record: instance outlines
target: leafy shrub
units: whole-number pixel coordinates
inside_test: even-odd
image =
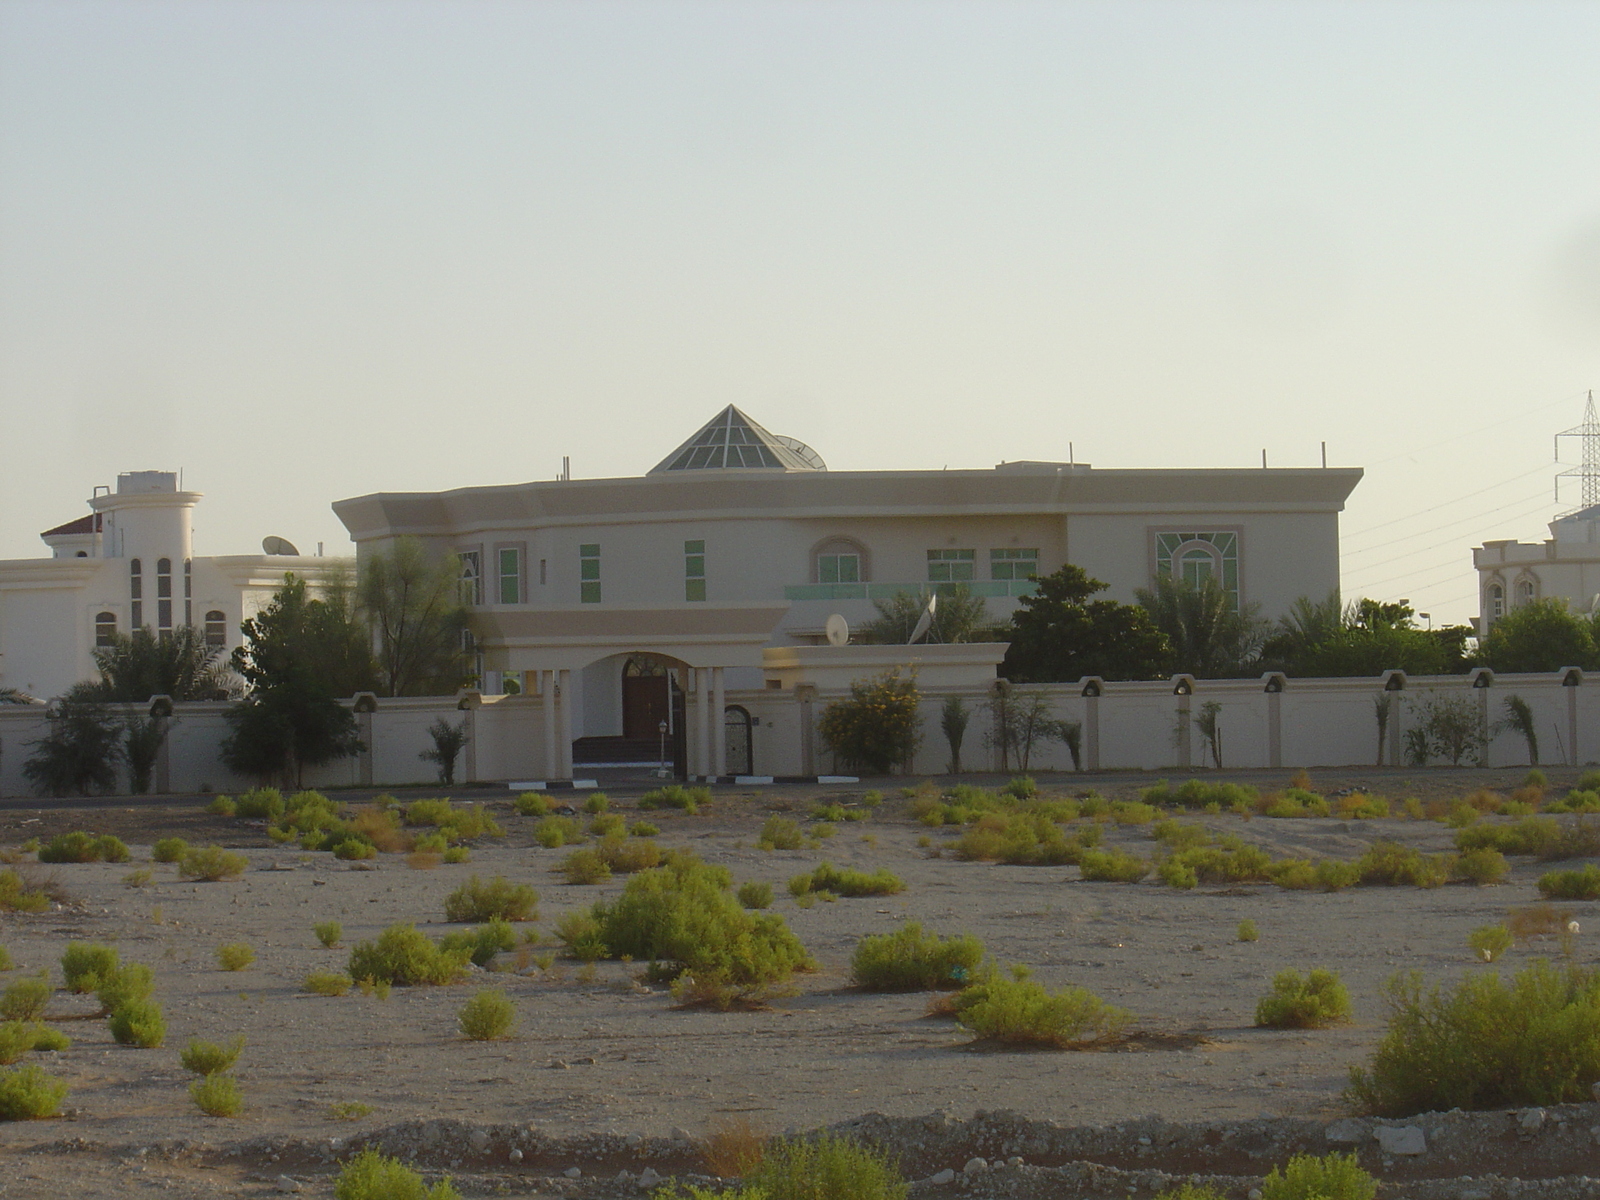
[[[351,952],[347,973],[354,979],[409,986],[447,984],[463,975],[471,956],[466,949],[444,950],[409,923],[392,925],[374,941],[358,943]]]
[[[633,875],[614,904],[597,903],[588,914],[568,914],[557,933],[579,957],[627,957],[652,963],[656,977],[673,978],[688,973],[695,983],[694,999],[723,1007],[756,999],[797,970],[811,969],[813,963],[779,914],[754,914],[742,908],[730,892],[729,872],[680,855],[662,866]]]
[[[475,929],[448,932],[439,941],[439,948],[446,953],[465,950],[474,964],[481,966],[487,965],[497,952],[512,950],[517,942],[510,923],[495,919]]]
[[[1483,926],[1469,933],[1468,945],[1478,957],[1487,962],[1493,962],[1513,946],[1514,939],[1512,933],[1505,925]]]
[[[1101,830],[1088,826],[1070,837],[1044,812],[987,812],[980,815],[952,846],[951,851],[958,858],[969,861],[995,861],[1019,865],[1062,865],[1078,863],[1084,850],[1098,844]]]
[[[622,837],[605,837],[595,848],[595,852],[614,874],[629,874],[660,865],[666,856],[657,844],[646,839],[628,840]]]
[[[1349,1019],[1351,1008],[1350,996],[1335,972],[1315,968],[1305,978],[1292,969],[1279,972],[1274,978],[1271,992],[1258,1002],[1254,1023],[1259,1027],[1280,1028],[1320,1028]]]
[[[1500,851],[1484,848],[1460,854],[1455,861],[1454,869],[1456,876],[1476,885],[1497,884],[1509,872],[1509,865]]]
[[[630,836],[643,838],[654,837],[660,833],[659,827],[650,822],[641,820],[633,823],[629,828]]]
[[[1007,978],[997,973],[960,996],[957,1015],[960,1022],[982,1038],[1005,1044],[1067,1049],[1080,1048],[1120,1033],[1131,1018],[1126,1011],[1108,1005],[1086,989],[1070,987],[1052,994],[1042,984],[1027,978]]]
[[[373,1110],[372,1106],[358,1101],[345,1101],[331,1104],[328,1111],[329,1120],[352,1121],[361,1119],[371,1114]]]
[[[111,1013],[130,1003],[148,1000],[153,992],[154,975],[150,967],[140,963],[129,963],[123,965],[104,979],[95,993],[104,1013]]]
[[[1231,836],[1209,845],[1195,846],[1177,852],[1163,863],[1162,880],[1170,883],[1169,877],[1179,878],[1178,869],[1191,873],[1197,882],[1212,884],[1255,882],[1267,879],[1272,865],[1270,855],[1261,847],[1247,844]]]
[[[1487,848],[1511,855],[1531,855],[1543,857],[1561,842],[1561,827],[1555,819],[1548,817],[1530,817],[1505,825],[1482,824],[1458,831],[1455,838],[1456,847],[1463,852]]]
[[[1591,863],[1580,869],[1553,871],[1542,874],[1536,883],[1540,893],[1548,899],[1589,900],[1600,898],[1600,866]]]
[[[35,976],[28,976],[12,981],[0,995],[0,1018],[9,1021],[34,1021],[42,1017],[53,990],[46,973]]]
[[[783,817],[772,816],[765,821],[758,836],[757,847],[765,851],[780,850],[797,850],[802,848],[805,842],[805,833],[797,822]]]
[[[170,837],[157,840],[152,847],[152,860],[159,863],[176,863],[180,860],[184,852],[188,848],[188,844],[184,839],[177,837]]]
[[[1494,971],[1466,976],[1452,993],[1425,988],[1420,972],[1397,974],[1384,986],[1390,1013],[1388,1028],[1367,1069],[1353,1069],[1347,1095],[1362,1108],[1380,1116],[1405,1116],[1424,1111],[1512,1108],[1587,1101],[1591,1084],[1600,1079],[1600,974],[1575,966],[1559,969],[1540,959],[1513,977],[1508,986]]]
[[[851,698],[826,705],[817,726],[823,741],[843,762],[872,774],[887,774],[895,765],[910,762],[921,740],[919,709],[920,696],[913,673],[902,675],[898,668],[892,668],[878,676],[851,682]]]
[[[1262,1200],[1373,1200],[1377,1187],[1375,1179],[1360,1167],[1355,1155],[1333,1153],[1325,1156],[1295,1155],[1280,1169],[1275,1167],[1263,1181],[1261,1188]]]
[[[334,948],[342,938],[342,925],[336,921],[325,921],[316,923],[313,928],[316,936],[321,945],[326,948]]]
[[[148,867],[130,872],[122,877],[122,883],[126,886],[132,888],[142,888],[152,882],[154,875]]]
[[[1197,779],[1190,779],[1175,789],[1165,782],[1142,791],[1141,798],[1146,804],[1204,810],[1208,805],[1215,804],[1224,810],[1243,803],[1253,811],[1261,798],[1256,788],[1225,782],[1208,782]]]
[[[747,881],[738,888],[736,895],[739,902],[745,909],[762,910],[770,907],[774,899],[774,888],[769,884],[764,882]]]
[[[811,820],[836,822],[845,820],[846,809],[842,804],[836,803],[828,804],[814,804],[810,810]]]
[[[1413,848],[1405,847],[1393,841],[1381,840],[1374,842],[1356,863],[1363,885],[1437,887],[1448,881],[1450,871],[1450,859],[1445,855],[1425,856]]]
[[[353,985],[352,979],[346,974],[334,972],[312,972],[305,977],[302,985],[305,991],[316,995],[329,996],[345,996]]]
[[[1177,1187],[1157,1193],[1153,1200],[1227,1200],[1226,1196],[1212,1185],[1206,1184],[1198,1184],[1186,1181]]]
[[[1314,863],[1308,860],[1286,859],[1272,863],[1267,871],[1268,878],[1276,885],[1287,890],[1309,890],[1338,891],[1360,882],[1360,869],[1358,864],[1331,859],[1320,860]]]
[[[1080,853],[1078,864],[1081,876],[1084,880],[1102,882],[1135,883],[1144,878],[1152,869],[1149,861],[1121,850],[1106,851],[1090,849]]]
[[[448,865],[463,864],[471,861],[470,851],[464,846],[452,846],[445,850],[442,856],[443,862]]]
[[[0,971],[8,971],[14,969],[14,964],[8,951],[4,946],[0,946]]]
[[[1358,793],[1338,798],[1335,808],[1336,815],[1343,819],[1366,820],[1385,819],[1390,816],[1390,806],[1384,798]]]
[[[64,1081],[49,1076],[38,1066],[31,1064],[0,1074],[0,1120],[10,1121],[48,1118],[55,1116],[70,1090]]]
[[[582,807],[584,812],[593,815],[605,813],[609,805],[609,799],[605,793],[596,791],[586,797]]]
[[[541,846],[548,849],[555,848],[581,840],[578,824],[573,818],[557,815],[543,817],[534,830],[534,836]]]
[[[421,1176],[396,1159],[383,1156],[372,1150],[364,1150],[345,1164],[335,1182],[334,1191],[335,1200],[460,1200],[459,1194],[448,1181],[443,1181],[431,1188],[427,1187]]]
[[[165,1040],[166,1024],[160,1006],[151,1000],[134,1000],[126,1003],[112,1012],[108,1022],[108,1027],[114,1038],[120,1044],[149,1049],[161,1046]]]
[[[568,884],[576,885],[597,884],[610,878],[612,873],[609,865],[594,848],[584,848],[573,852],[566,857],[557,869],[562,873]]]
[[[0,1065],[11,1065],[29,1051],[61,1051],[70,1047],[72,1041],[58,1031],[36,1021],[8,1020],[0,1023]]]
[[[766,1143],[760,1163],[748,1171],[743,1180],[751,1196],[772,1200],[904,1200],[910,1192],[894,1162],[885,1151],[825,1132],[810,1138],[778,1138]]]
[[[79,994],[97,991],[103,981],[116,972],[119,966],[119,954],[115,948],[101,944],[69,942],[61,958],[61,966],[65,986],[68,991]]]
[[[188,1088],[189,1095],[194,1104],[207,1115],[220,1118],[233,1118],[243,1110],[243,1095],[235,1079],[227,1073],[204,1073],[201,1078],[191,1081]]]
[[[248,859],[243,855],[226,851],[218,846],[213,845],[204,847],[190,847],[183,855],[179,864],[179,873],[183,878],[205,881],[220,881],[239,877],[248,868]]]
[[[207,807],[206,811],[213,816],[232,817],[237,816],[237,804],[232,798],[219,794]]]
[[[602,813],[595,816],[591,822],[588,831],[591,835],[603,838],[625,836],[627,827],[626,820],[620,813]]]
[[[285,813],[285,804],[281,793],[277,788],[263,787],[242,794],[235,803],[236,812],[239,817],[247,819],[263,819],[274,822]]]
[[[445,907],[446,919],[451,922],[481,922],[496,919],[515,922],[538,920],[538,894],[531,886],[513,884],[500,875],[485,883],[475,874],[446,898]]]
[[[230,1070],[238,1060],[246,1041],[240,1035],[226,1045],[194,1039],[180,1053],[180,1063],[187,1070],[198,1075],[213,1075]]]
[[[372,842],[354,835],[350,835],[343,838],[332,846],[331,850],[335,857],[342,860],[353,861],[367,860],[376,857],[378,850]]]
[[[407,805],[403,816],[407,826],[434,826],[451,843],[472,840],[483,836],[504,837],[504,831],[481,804],[453,806],[448,799],[420,799]]]
[[[1259,932],[1254,922],[1247,919],[1239,922],[1236,932],[1237,941],[1243,943],[1252,943],[1259,940]]]
[[[693,816],[698,810],[698,805],[711,802],[711,791],[705,787],[686,788],[680,785],[672,784],[646,793],[639,799],[639,808],[646,809],[677,808]]]
[[[29,886],[18,871],[4,868],[0,873],[0,911],[15,911],[27,913],[37,913],[49,908],[50,896],[43,888]]]
[[[56,836],[39,849],[37,857],[41,863],[86,863],[95,862],[124,863],[130,860],[129,848],[119,839],[112,835],[98,835],[77,831]]]
[[[514,802],[515,811],[521,816],[543,816],[549,813],[551,806],[551,802],[548,796],[535,792],[527,792],[519,795]]]
[[[1572,789],[1562,799],[1544,804],[1545,812],[1556,813],[1600,813],[1600,792]]]
[[[892,933],[866,936],[858,942],[852,958],[852,978],[857,985],[870,991],[911,991],[963,986],[970,981],[983,960],[984,950],[981,942],[973,936],[959,936],[943,939],[933,934],[924,934],[918,922],[908,922]]]
[[[231,972],[244,970],[255,962],[255,952],[248,943],[237,942],[223,944],[216,947],[215,954],[220,969]]]
[[[817,892],[826,891],[842,896],[856,897],[898,894],[906,889],[904,882],[884,868],[870,874],[850,869],[840,869],[825,861],[807,875],[797,876],[791,883],[791,892],[801,880],[809,880],[803,891]]]
[[[503,990],[485,989],[473,996],[461,1009],[458,1015],[458,1026],[466,1038],[479,1041],[496,1040],[508,1036],[515,1026],[516,1018],[514,1006]]]

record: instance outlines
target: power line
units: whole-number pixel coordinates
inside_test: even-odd
[[[1468,492],[1427,509],[1418,510],[1366,528],[1344,536],[1356,537],[1434,512],[1526,478],[1534,474],[1543,472],[1549,469],[1549,464],[1543,464],[1519,475],[1501,481],[1486,487],[1477,487]]]
[[[1363,554],[1436,533],[1446,529],[1492,517],[1517,504],[1527,503],[1528,497],[1475,514],[1439,524],[1416,532],[1358,549],[1347,550],[1341,549],[1341,554],[1354,555]],[[1526,513],[1510,519],[1519,519],[1523,515],[1529,515],[1549,506],[1550,502],[1542,498]]]
[[[1528,409],[1521,409],[1507,417],[1470,430],[1464,431],[1423,447],[1405,451],[1370,464],[1375,467],[1417,455],[1513,422],[1524,422],[1531,416],[1559,405],[1567,404],[1577,396],[1576,392]]]
[[[1457,538],[1451,538],[1428,547],[1403,553],[1394,557],[1365,565],[1360,569],[1367,570],[1375,570],[1394,562],[1442,549],[1456,542]],[[1542,500],[1532,508],[1506,518],[1510,520],[1518,520],[1541,510],[1546,507],[1546,502]],[[1425,535],[1420,533],[1414,536],[1420,537]]]

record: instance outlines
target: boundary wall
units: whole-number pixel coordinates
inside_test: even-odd
[[[1192,772],[1216,765],[1196,722],[1207,704],[1215,702],[1224,769],[1406,766],[1406,730],[1416,728],[1428,704],[1444,699],[1468,703],[1486,747],[1483,766],[1513,766],[1530,761],[1526,741],[1506,724],[1506,700],[1517,696],[1532,709],[1542,763],[1576,765],[1600,762],[1600,679],[1570,668],[1550,674],[1496,675],[1482,668],[1466,676],[1410,677],[1393,670],[1378,678],[1294,679],[1275,674],[1252,680],[1079,681],[1073,684],[1018,685],[1013,695],[1044,697],[1050,718],[1080,724],[1082,769]],[[427,726],[442,718],[467,724],[467,741],[456,768],[459,782],[549,779],[542,752],[543,700],[538,696],[484,696],[469,691],[458,696],[385,699],[363,695],[347,702],[356,712],[366,752],[304,772],[306,787],[425,785],[437,781],[436,769],[418,755],[432,745]],[[725,703],[750,714],[753,765],[756,775],[805,776],[842,770],[815,732],[826,705],[848,696],[848,686],[771,680],[764,690],[728,690]],[[139,709],[166,715],[169,734],[156,774],[155,792],[237,792],[253,785],[224,768],[219,748],[227,732],[224,703],[169,703],[157,697]],[[971,714],[961,753],[967,771],[1000,770],[990,719],[994,683],[929,684],[921,687],[922,742],[904,774],[945,773],[950,755],[939,722],[947,696],[959,696]],[[32,742],[48,730],[48,707],[0,705],[0,798],[33,795],[23,770]],[[1060,740],[1035,745],[1027,769],[1034,771],[1072,771],[1071,753]],[[1386,702],[1390,713],[1380,745],[1377,709]],[[696,704],[689,704],[690,740],[698,737]]]

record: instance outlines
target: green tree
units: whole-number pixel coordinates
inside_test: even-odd
[[[919,709],[920,695],[913,672],[902,674],[899,669],[892,669],[876,677],[851,682],[851,699],[832,702],[823,710],[818,727],[825,744],[846,764],[872,774],[887,774],[894,766],[911,760],[921,740]]]
[[[468,624],[467,610],[461,603],[460,584],[461,562],[454,554],[430,561],[425,545],[416,537],[398,537],[387,551],[374,552],[362,565],[358,590],[363,614],[374,632],[382,691],[389,696],[453,694],[471,678],[462,653],[462,635]]]
[[[299,786],[305,768],[361,751],[354,715],[337,700],[351,694],[350,683],[360,683],[361,661],[354,648],[362,643],[347,602],[311,598],[305,581],[289,574],[267,607],[243,626],[245,641],[232,655],[232,666],[249,687],[246,696],[225,714],[231,731],[222,746],[223,761],[234,771],[262,778],[275,778]]]
[[[419,759],[432,762],[438,767],[441,783],[447,786],[453,785],[457,759],[467,740],[465,720],[456,725],[441,717],[428,726],[428,732],[433,742],[433,747],[419,751]]]
[[[1014,682],[1071,682],[1092,674],[1111,679],[1159,678],[1170,655],[1170,645],[1143,608],[1091,597],[1107,588],[1106,584],[1087,575],[1080,567],[1069,564],[1038,580],[1036,593],[1022,598],[1011,620],[1010,645],[1000,672]]]
[[[82,795],[115,790],[124,756],[121,721],[100,698],[93,684],[81,683],[73,686],[50,707],[47,733],[27,743],[32,752],[23,765],[24,774],[42,794],[53,796]]]
[[[1258,616],[1259,605],[1239,606],[1212,576],[1207,575],[1197,583],[1184,582],[1169,575],[1157,575],[1152,588],[1139,590],[1134,594],[1171,647],[1168,669],[1202,678],[1242,677],[1254,670],[1268,631],[1268,623]]]
[[[136,629],[131,634],[113,633],[111,645],[94,650],[93,657],[100,676],[95,685],[102,700],[141,704],[153,696],[165,695],[176,701],[227,700],[234,685],[223,664],[219,663],[220,649],[206,644],[204,633],[192,626],[180,626],[158,636],[147,627]]]
[[[1005,628],[989,619],[985,598],[973,594],[965,583],[938,586],[934,615],[924,640],[930,644],[952,644],[1003,640]],[[866,644],[906,645],[928,604],[925,592],[899,591],[889,598],[873,600],[879,616],[861,625],[855,632],[855,641]]]
[[[1494,622],[1480,646],[1479,660],[1497,673],[1552,672],[1568,666],[1593,667],[1597,659],[1597,645],[1591,623],[1571,612],[1565,600],[1553,597],[1524,603]]]
[[[1438,630],[1420,630],[1414,624],[1415,611],[1407,605],[1364,598],[1341,609],[1337,591],[1319,603],[1302,596],[1276,624],[1262,651],[1263,665],[1300,677],[1350,677],[1379,675],[1386,669],[1401,669],[1412,675],[1438,675],[1465,671],[1465,638],[1471,631],[1466,627],[1448,627]]]

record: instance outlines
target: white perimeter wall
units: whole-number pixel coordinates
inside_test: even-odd
[[[1198,681],[1191,696],[1177,695],[1169,682],[1108,683],[1098,698],[1085,697],[1079,684],[1017,689],[1046,694],[1052,716],[1084,725],[1084,766],[1103,769],[1198,770],[1211,765],[1202,737],[1191,725],[1206,701],[1218,702],[1225,769],[1372,766],[1379,760],[1374,700],[1383,694],[1381,679],[1294,680],[1273,696],[1260,681]],[[359,715],[368,753],[306,771],[307,786],[428,784],[436,780],[435,768],[417,755],[432,744],[426,729],[438,719],[469,723],[469,742],[456,771],[462,782],[546,778],[540,696],[484,697],[480,705],[462,708],[456,697],[379,700],[377,712]],[[1467,698],[1490,733],[1486,766],[1527,763],[1527,748],[1518,733],[1499,728],[1506,698],[1520,695],[1534,710],[1542,763],[1584,764],[1600,761],[1600,676],[1564,687],[1561,675],[1501,675],[1489,687],[1473,688],[1468,677],[1411,678],[1397,693],[1397,735],[1414,722],[1416,705],[1435,695]],[[221,763],[225,703],[178,704],[167,749],[168,790],[182,793],[239,791],[253,782],[232,775]],[[752,732],[756,773],[780,776],[803,774],[807,730],[801,690],[729,690],[726,702],[746,708],[759,722]],[[990,725],[984,690],[928,689],[921,702],[923,742],[910,768],[913,774],[943,773],[950,756],[938,722],[946,695],[962,695],[972,714],[963,746],[963,766],[970,771],[998,770],[998,756],[988,744]],[[0,705],[0,796],[32,795],[22,769],[32,741],[47,730],[44,708]],[[1028,766],[1035,771],[1070,771],[1072,758],[1063,743],[1038,745]],[[841,768],[811,729],[811,773]],[[813,725],[839,691],[820,690],[808,705]],[[692,741],[697,705],[688,705]],[[1183,720],[1190,722],[1188,738],[1177,736]],[[1387,745],[1383,762],[1394,765]]]

